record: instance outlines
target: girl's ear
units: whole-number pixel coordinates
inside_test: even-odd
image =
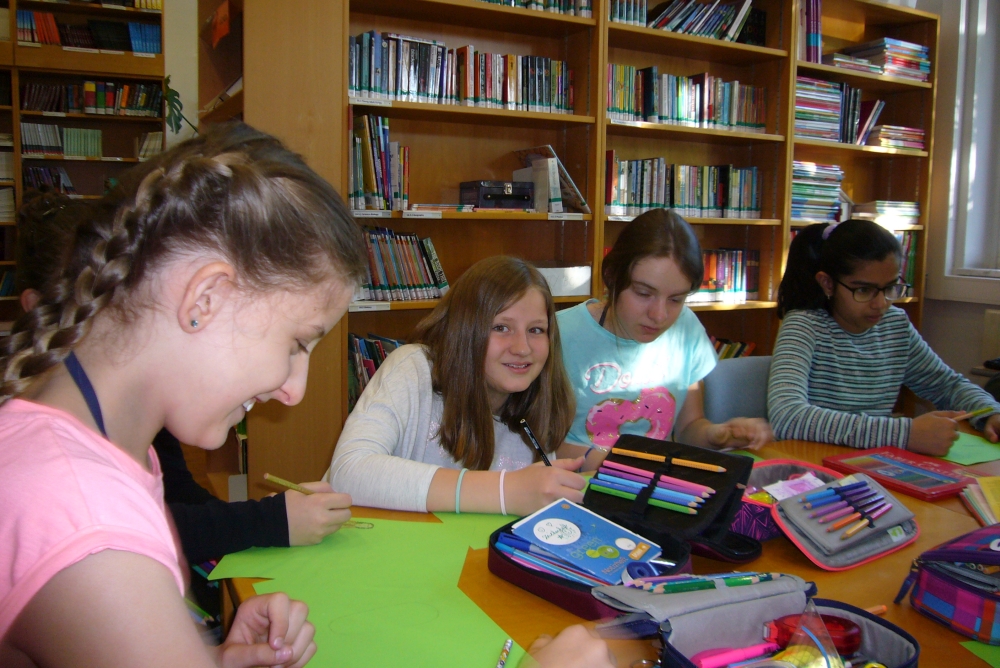
[[[179,324],[186,333],[193,333],[203,330],[221,311],[226,300],[232,297],[235,290],[235,270],[228,262],[216,261],[199,267],[188,279],[177,313]]]
[[[815,277],[820,286],[827,298],[832,297],[835,287],[835,281],[828,273],[821,271],[816,273]]]

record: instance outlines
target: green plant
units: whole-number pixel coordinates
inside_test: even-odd
[[[166,124],[174,134],[178,134],[182,127],[182,121],[187,123],[198,134],[198,129],[183,113],[183,104],[180,98],[179,92],[170,87],[170,76],[168,75],[163,82],[166,89],[166,101],[167,107]]]

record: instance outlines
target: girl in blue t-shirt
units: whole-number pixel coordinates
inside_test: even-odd
[[[747,447],[755,450],[773,438],[766,420],[739,417],[717,425],[704,418],[701,380],[716,366],[716,353],[700,321],[685,305],[685,298],[701,285],[704,270],[700,245],[691,227],[675,212],[657,208],[629,222],[602,263],[602,276],[608,293],[603,301],[592,300],[557,314],[562,337],[564,361],[577,402],[575,418],[566,440],[584,453],[593,448],[610,449],[623,432],[713,448]],[[596,458],[590,459],[587,467],[594,467]]]

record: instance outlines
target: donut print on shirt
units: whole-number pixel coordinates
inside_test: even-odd
[[[594,405],[588,413],[586,420],[586,430],[594,445],[607,448],[613,447],[619,438],[622,425],[643,420],[648,420],[650,427],[644,436],[665,441],[671,433],[675,413],[676,401],[671,392],[664,387],[642,389],[639,397],[633,401],[611,398]]]

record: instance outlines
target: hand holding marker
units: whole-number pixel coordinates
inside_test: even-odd
[[[265,480],[303,494],[306,495],[311,495],[315,492],[304,487],[268,473],[263,476]],[[374,524],[370,522],[348,520],[340,526],[347,528],[370,529],[374,527]]]

